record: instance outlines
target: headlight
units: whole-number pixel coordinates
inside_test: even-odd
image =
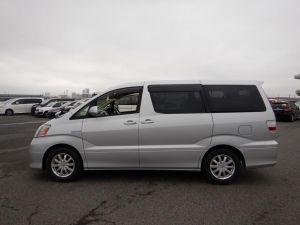
[[[35,137],[39,138],[37,137],[42,137],[46,136],[51,126],[52,125],[45,125],[41,126],[35,136]]]

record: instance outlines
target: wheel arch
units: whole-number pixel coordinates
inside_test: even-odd
[[[46,168],[46,161],[51,151],[55,150],[53,149],[62,148],[66,148],[71,150],[77,154],[80,160],[82,168],[83,168],[84,165],[82,157],[78,150],[72,146],[67,144],[57,144],[55,145],[54,145],[49,148],[48,148],[43,157],[42,164],[42,169],[45,170]]]
[[[205,159],[208,155],[211,152],[218,149],[226,149],[230,150],[238,156],[241,161],[241,163],[244,168],[246,167],[245,164],[245,159],[241,151],[235,147],[234,147],[230,145],[217,145],[212,147],[208,150],[207,150],[201,160],[201,170],[203,169],[202,166],[203,168],[203,163]]]
[[[5,108],[5,113],[6,115],[7,111],[12,111],[13,115],[15,113],[13,109],[11,108],[7,108],[6,110]]]

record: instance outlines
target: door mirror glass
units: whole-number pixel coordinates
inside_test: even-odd
[[[96,106],[94,106],[89,109],[89,114],[93,117],[97,117],[98,115],[98,107]]]
[[[93,117],[98,117],[105,116],[109,115],[105,112],[107,111],[104,111],[98,108],[98,106],[94,106],[90,108],[89,111],[89,115]]]

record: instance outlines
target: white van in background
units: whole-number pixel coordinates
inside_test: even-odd
[[[40,103],[45,99],[41,98],[25,97],[21,97],[23,98],[17,98],[11,99],[7,101],[2,103],[0,106],[0,115],[3,114],[10,116],[19,113],[30,113],[31,111],[31,107],[36,104]]]

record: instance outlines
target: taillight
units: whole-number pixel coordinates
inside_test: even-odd
[[[276,133],[277,129],[276,121],[267,121],[267,126],[270,132],[272,133]]]

